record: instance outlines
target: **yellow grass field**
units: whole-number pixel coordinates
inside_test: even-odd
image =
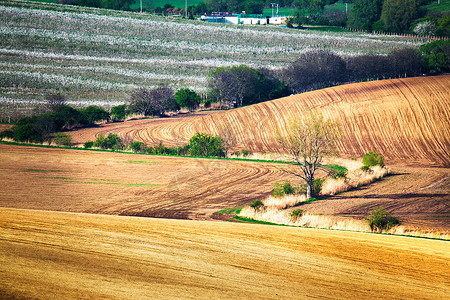
[[[285,132],[287,125],[292,118],[305,116],[312,110],[318,110],[327,118],[340,123],[339,128],[343,135],[343,139],[338,148],[340,154],[346,157],[362,157],[365,153],[375,150],[384,155],[388,163],[410,163],[441,166],[450,166],[450,75],[440,76],[385,80],[339,86],[292,96],[224,112],[210,114],[193,118],[176,118],[125,122],[119,125],[113,124],[100,128],[82,130],[73,134],[73,142],[81,144],[88,140],[94,140],[99,133],[115,132],[122,136],[128,136],[151,145],[162,141],[167,145],[173,145],[173,140],[182,140],[186,143],[195,132],[218,133],[221,127],[228,126],[232,129],[238,141],[236,149],[248,149],[254,152],[279,152],[280,149],[273,139],[276,131]]]
[[[450,292],[448,242],[393,236],[260,225],[238,224],[223,222],[190,221],[48,212],[0,208],[0,298],[25,299],[306,299],[310,298],[339,299],[447,299]]]

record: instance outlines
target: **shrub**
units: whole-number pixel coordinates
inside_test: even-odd
[[[63,132],[59,132],[54,134],[54,142],[58,145],[70,146],[72,142],[72,139],[70,135],[62,133]]]
[[[371,212],[370,216],[365,220],[367,220],[372,231],[376,231],[381,232],[384,230],[386,231],[395,226],[400,224],[400,223],[399,219],[393,216],[385,210],[383,206],[380,206],[379,208]]]
[[[292,211],[291,211],[290,215],[291,217],[291,221],[295,221],[294,222],[303,215],[303,210],[301,209],[296,209]]]
[[[274,188],[272,194],[275,197],[281,197],[290,194],[295,194],[297,191],[297,189],[292,186],[290,182],[291,181],[286,180],[283,184],[279,183],[275,183],[274,186]]]
[[[255,209],[256,210],[260,209],[264,207],[264,203],[260,200],[256,200],[249,204],[250,207]]]
[[[342,178],[346,179],[347,177],[347,171],[341,170],[337,171],[332,175],[333,180],[334,179],[337,179]]]
[[[242,150],[234,152],[231,154],[237,156],[241,156],[245,157],[249,156],[253,154],[252,151],[248,150]]]
[[[313,181],[311,193],[312,196],[314,197],[319,195],[321,191],[324,181],[325,183],[325,178],[314,178]],[[305,182],[301,187],[301,193],[306,193],[307,188],[307,184]]]
[[[368,166],[362,166],[361,169],[363,172],[371,173],[374,171]]]
[[[380,154],[380,155],[375,151],[367,153],[363,156],[362,162],[364,165],[365,166],[369,167],[379,165],[380,167],[384,167],[383,155]]]
[[[179,106],[182,107],[192,110],[198,107],[201,102],[201,99],[199,95],[194,91],[188,88],[182,88],[175,93],[175,99]]]
[[[17,125],[14,127],[14,131],[13,138],[15,141],[24,142],[28,142],[43,143],[44,139],[43,135],[39,132],[38,131],[34,123],[30,122],[31,123]]]
[[[55,121],[58,130],[63,129],[70,129],[76,126],[84,125],[88,123],[86,116],[78,110],[67,105],[60,105],[54,108],[54,113],[51,114],[52,119]]]
[[[98,121],[108,120],[110,116],[108,112],[102,108],[93,105],[82,109],[80,109],[80,112],[85,115],[87,122],[92,124]]]
[[[196,133],[190,140],[189,148],[191,156],[198,156],[211,157],[209,156],[224,157],[225,155],[223,141],[220,137],[206,134],[204,133]]]
[[[107,137],[105,138],[101,133],[99,136],[95,142],[94,141],[94,146],[104,149],[111,149],[115,151],[123,149],[123,145],[118,135],[116,134],[109,133]]]
[[[115,121],[123,121],[125,118],[127,114],[127,112],[126,105],[119,105],[111,108],[111,118]]]
[[[12,129],[7,129],[9,130],[5,130],[1,132],[0,133],[0,139],[7,138],[13,139],[14,137],[14,130]]]
[[[92,141],[88,141],[84,143],[84,148],[88,148],[86,149],[91,148],[94,146],[94,142]]]
[[[133,141],[135,142],[131,143],[130,148],[133,152],[137,153],[138,152],[142,152],[144,149],[144,143],[140,141]]]

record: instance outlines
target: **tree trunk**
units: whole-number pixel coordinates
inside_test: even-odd
[[[307,181],[307,186],[306,197],[307,199],[312,198],[312,185],[313,181],[312,178],[308,178]]]

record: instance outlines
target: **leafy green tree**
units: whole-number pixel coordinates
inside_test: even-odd
[[[296,8],[295,16],[297,23],[303,23],[310,24],[315,22],[320,15],[324,8],[326,4],[326,0],[295,0],[294,5]]]
[[[248,0],[244,2],[244,9],[247,15],[248,14],[262,14],[263,12],[264,7],[264,3],[263,1],[253,0]]]
[[[225,153],[223,147],[223,142],[221,138],[217,136],[209,135],[205,133],[196,133],[190,140],[189,148],[191,156],[195,156],[212,157],[210,156],[224,157]]]
[[[352,9],[349,15],[349,19],[348,26],[352,28],[356,28],[366,30],[372,30],[373,23],[380,19],[383,4],[383,0],[357,0],[354,4]]]
[[[113,120],[122,121],[125,119],[127,112],[127,108],[125,104],[121,105],[115,106],[111,108],[111,116]]]
[[[102,7],[104,8],[118,10],[130,10],[130,5],[134,3],[136,1],[134,0],[102,0]]]
[[[83,125],[88,123],[86,116],[78,110],[67,105],[59,105],[54,108],[54,111],[51,115],[57,126],[57,130],[66,129],[70,129],[76,126]]]
[[[439,41],[434,41],[430,43],[425,44],[420,47],[420,50],[423,56],[424,64],[428,72],[432,73],[449,72],[450,70],[450,40],[437,40]]]
[[[410,27],[411,22],[414,20],[417,12],[415,0],[385,0],[382,8],[381,19],[384,25],[384,29],[389,32],[393,32],[400,33],[406,32]]]
[[[175,93],[175,99],[179,106],[181,107],[188,108],[192,110],[198,107],[201,102],[201,99],[199,95],[194,91],[188,88],[182,88]]]
[[[98,121],[108,120],[110,116],[110,114],[105,110],[104,109],[97,106],[88,106],[88,107],[80,109],[80,112],[84,114],[88,122],[92,124]]]

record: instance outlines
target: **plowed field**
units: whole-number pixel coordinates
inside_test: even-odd
[[[392,236],[272,226],[143,218],[77,214],[5,209],[0,210],[0,298],[25,299],[305,299],[309,298],[362,299],[446,299],[450,293],[448,242]]]
[[[0,207],[137,216],[188,219],[210,219],[213,213],[225,208],[236,207],[247,204],[257,199],[263,199],[271,193],[274,183],[289,179],[295,184],[299,184],[298,179],[279,170],[288,166],[269,163],[168,157],[73,150],[54,149],[14,146],[0,144]],[[430,227],[450,230],[449,184],[450,172],[447,168],[436,168],[392,166],[392,175],[372,185],[325,200],[312,203],[303,207],[309,212],[330,215],[350,215],[362,218],[368,215],[372,209],[382,205],[401,218],[405,225],[412,225],[424,228]]]
[[[285,180],[286,176],[276,164],[265,163],[168,157],[42,148],[11,146],[0,144],[0,207],[7,207],[121,215],[133,215],[172,218],[209,219],[213,213],[222,209],[246,204],[254,200],[263,198],[270,194],[274,182]]]
[[[325,117],[340,123],[340,129],[344,137],[339,147],[339,152],[345,157],[361,157],[365,153],[375,150],[384,155],[388,163],[399,163],[444,166],[450,166],[450,75],[427,77],[387,80],[339,86],[317,91],[295,95],[288,97],[228,111],[189,118],[176,118],[135,121],[109,125],[99,128],[81,130],[73,134],[74,143],[83,143],[88,140],[94,140],[99,133],[116,132],[123,136],[127,135],[149,144],[158,144],[161,140],[167,145],[173,145],[173,141],[182,139],[186,142],[196,132],[204,132],[216,134],[221,127],[228,126],[232,129],[238,141],[237,149],[248,149],[254,152],[280,152],[273,138],[276,130],[285,131],[290,119],[308,114],[312,109],[321,111]]]

